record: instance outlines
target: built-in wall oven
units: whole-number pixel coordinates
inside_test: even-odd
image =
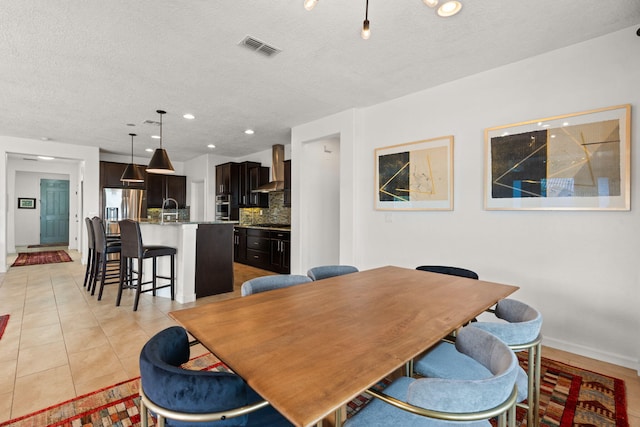
[[[230,207],[230,195],[216,195],[216,211],[215,217],[216,221],[227,221],[231,219],[230,214],[231,210]]]

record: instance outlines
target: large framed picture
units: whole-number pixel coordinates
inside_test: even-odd
[[[453,210],[453,135],[379,148],[375,149],[375,208],[379,210]]]
[[[630,210],[630,105],[621,105],[583,112],[529,121],[485,129],[485,179],[484,188],[485,210]]]
[[[35,209],[36,207],[36,199],[34,198],[18,198],[18,208],[21,209]]]

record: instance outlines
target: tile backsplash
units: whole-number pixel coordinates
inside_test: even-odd
[[[269,208],[241,208],[239,222],[242,225],[247,225],[268,223],[275,224],[290,224],[291,216],[291,207],[284,207],[284,192],[273,192],[269,193]]]

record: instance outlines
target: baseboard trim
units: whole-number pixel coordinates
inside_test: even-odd
[[[564,341],[555,339],[550,337],[544,336],[543,341],[543,345],[553,348],[569,352],[583,356],[610,363],[632,369],[636,371],[640,376],[640,362],[639,360],[617,354],[606,352],[589,347],[571,343]]]

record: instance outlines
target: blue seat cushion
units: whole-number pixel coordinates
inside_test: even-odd
[[[492,376],[491,372],[485,367],[470,357],[456,350],[455,345],[447,342],[441,342],[433,348],[424,356],[414,363],[414,371],[425,377],[432,378],[461,379],[473,380],[486,379]],[[518,396],[517,401],[521,402],[527,398],[528,382],[526,372],[519,366],[516,382],[518,389]]]
[[[486,427],[491,425],[488,421],[482,421],[462,423],[457,422],[455,423],[424,417],[402,410],[373,397],[373,399],[353,417],[347,420],[344,424],[345,427],[377,427],[400,426],[418,426],[441,427],[450,427],[456,425],[461,425],[473,427]],[[385,389],[384,393],[403,401],[407,402],[408,391],[411,385],[418,380],[406,377],[401,377],[396,380]]]

